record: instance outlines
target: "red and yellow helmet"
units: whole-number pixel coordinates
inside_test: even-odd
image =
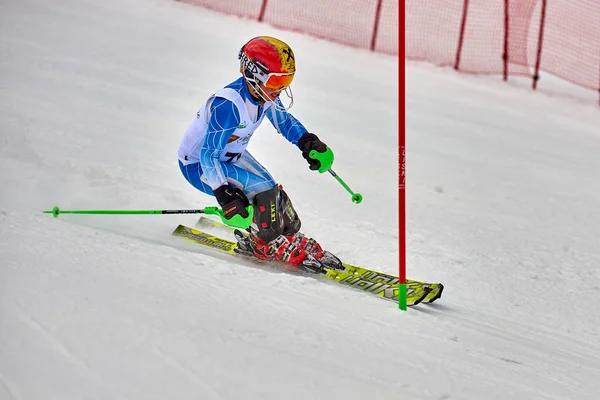
[[[245,44],[241,49],[238,56],[240,63],[240,71],[248,82],[252,84],[257,84],[261,81],[268,88],[274,90],[283,90],[291,85],[296,70],[294,54],[292,50],[287,44],[280,40],[269,36],[260,36],[252,39]]]

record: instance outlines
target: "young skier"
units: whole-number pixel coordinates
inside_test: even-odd
[[[294,103],[290,86],[296,70],[294,54],[287,44],[273,37],[261,36],[250,40],[240,49],[239,56],[241,77],[215,93],[201,106],[185,133],[178,150],[179,166],[186,180],[200,191],[216,197],[226,219],[231,219],[237,215],[248,219],[247,207],[252,204],[254,212],[254,224],[248,229],[249,236],[236,232],[239,247],[261,259],[275,260],[296,266],[306,266],[315,265],[315,261],[332,257],[313,239],[307,237],[300,232],[301,222],[287,194],[264,167],[246,150],[249,140],[266,116],[276,130],[290,142],[298,147],[312,170],[328,171],[333,163],[333,153],[315,134],[311,133],[288,111]],[[285,107],[280,98],[282,91],[289,97],[289,105]],[[312,150],[318,152],[318,159],[309,156]]]

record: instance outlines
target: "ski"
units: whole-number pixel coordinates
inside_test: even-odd
[[[321,278],[372,294],[384,299],[397,302],[399,293],[398,284],[398,278],[390,275],[344,263],[344,271],[325,268],[323,274],[306,274],[312,277]],[[173,232],[174,236],[180,237],[204,246],[235,257],[240,257],[258,263],[265,263],[277,265],[277,263],[258,259],[252,256],[241,254],[235,251],[238,243],[180,224]],[[440,298],[443,290],[443,284],[429,283],[411,280],[407,280],[407,305],[414,306],[422,302],[431,303]],[[230,228],[213,220],[205,219],[207,221],[199,221],[200,224],[211,224],[216,227],[231,229]]]
[[[379,288],[387,289],[394,288],[394,291],[386,293],[385,297],[392,300],[397,301],[398,297],[398,288],[399,278],[391,275],[364,268],[359,267],[344,263],[346,270],[342,272],[338,271],[328,270],[326,278],[350,286],[356,286],[365,291],[375,291]],[[440,298],[444,289],[444,285],[440,283],[431,283],[406,279],[407,293],[413,291],[422,295],[422,298],[412,305],[415,305],[423,301],[427,303],[432,303]],[[233,233],[234,229],[220,222],[213,219],[201,216],[195,225],[196,229],[211,228],[215,228],[227,234]],[[367,281],[377,284],[389,285],[389,287],[374,285],[370,287]],[[424,294],[422,292],[429,292]]]

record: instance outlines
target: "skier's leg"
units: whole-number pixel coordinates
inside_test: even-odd
[[[276,185],[276,182],[266,168],[261,164],[247,151],[245,151],[240,158],[228,166],[227,175],[229,180],[237,181],[237,186],[240,187],[251,201],[256,194],[266,191]]]
[[[301,223],[286,192],[278,185],[268,190],[257,194],[254,198],[253,204],[255,221],[257,225],[258,231],[251,231],[251,237],[255,244],[255,255],[260,258],[270,258],[296,265],[304,261],[308,253],[317,260],[323,256],[323,249],[314,239],[307,237],[299,231]]]
[[[280,191],[278,186],[275,186],[265,191],[259,193],[254,196],[252,202],[254,210],[254,221],[258,231],[255,235],[264,242],[270,242],[282,235],[284,228],[284,221],[281,215],[279,204],[279,199]]]
[[[257,229],[250,229],[250,237],[253,243],[253,252],[256,257],[264,259],[271,259],[280,261],[295,265],[301,263],[306,257],[306,253],[303,248],[291,243],[288,237],[283,234],[284,230],[284,213],[282,209],[281,194],[280,187],[276,185],[271,188],[255,195],[253,199],[254,217]]]
[[[312,255],[316,258],[320,258],[322,256],[323,252],[321,245],[312,238],[307,237],[300,231],[301,225],[301,221],[298,216],[289,197],[280,184],[280,201],[281,217],[284,222],[284,228],[282,234],[294,245],[303,248],[307,253]]]
[[[193,186],[197,189],[204,193],[215,196],[205,177],[201,168],[200,163],[196,163],[185,165],[179,160],[179,166],[182,173],[185,179]]]
[[[224,163],[223,165],[225,174],[228,182],[232,185],[241,189],[250,200],[257,193],[267,190],[276,184],[274,180],[265,168],[261,165],[246,151],[236,163]],[[184,165],[179,161],[180,170],[187,181],[197,189],[204,193],[215,196],[210,186],[200,163],[196,163]]]
[[[301,226],[301,222],[287,194],[283,189],[281,185],[278,186],[279,191],[276,190],[276,185],[275,181],[268,172],[249,152],[245,152],[239,160],[235,162],[235,166],[239,167],[248,172],[244,193],[251,199],[260,194],[259,203],[269,211],[269,216],[261,216],[261,224],[266,224],[266,230],[272,230],[273,234],[275,233],[287,235],[292,235],[299,231]],[[282,230],[278,224],[273,232],[272,227],[273,223],[269,221],[272,205],[275,205],[276,216],[277,221],[282,221],[283,225]],[[265,232],[265,240],[270,241],[269,238],[272,234]]]
[[[305,259],[307,250],[317,258],[322,252],[321,247],[312,239],[306,237],[299,232],[301,223],[288,196],[277,184],[265,168],[246,151],[235,163],[224,163],[225,172],[229,183],[243,190],[253,204],[256,229],[251,229],[250,236],[254,244],[253,248],[255,256],[266,259],[274,259],[295,265],[299,264]],[[192,164],[185,166],[180,161],[180,166],[182,173],[188,182],[201,191],[210,195],[214,195],[206,179],[199,163]]]
[[[321,246],[313,239],[307,237],[300,232],[301,221],[289,197],[280,184],[276,186],[275,181],[271,180],[246,186],[246,190],[266,187],[267,183],[272,185],[255,194],[249,191],[248,197],[253,194],[252,200],[254,211],[254,218],[257,230],[251,230],[251,236],[255,245],[255,256],[262,258],[274,258],[288,263],[297,264],[303,261],[307,253],[318,259],[324,254]],[[245,155],[235,164],[253,172],[257,176],[270,177],[265,168],[248,153],[243,154]]]

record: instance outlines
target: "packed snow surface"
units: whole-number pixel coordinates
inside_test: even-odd
[[[407,64],[407,269],[409,278],[445,283],[447,292],[437,304],[400,311],[396,305],[364,293],[267,268],[242,265],[169,235],[178,224],[195,225],[198,215],[99,216],[66,214],[56,219],[41,212],[57,205],[64,209],[182,209],[215,205],[214,199],[195,190],[180,174],[175,153],[184,130],[205,98],[238,77],[237,51],[249,38],[263,34],[280,37],[295,49],[298,71],[293,87],[296,101],[292,113],[335,151],[334,170],[365,200],[358,206],[331,176],[310,171],[300,153],[265,122],[248,147],[286,189],[302,219],[304,232],[347,261],[393,274],[398,273],[398,85],[397,58],[342,46],[170,0],[3,0],[0,11],[0,400],[232,399],[570,399],[593,398],[600,390],[600,156],[600,111],[593,100],[579,98],[582,90],[561,84],[535,93],[517,83],[503,84],[498,77],[472,77],[422,64]]]

